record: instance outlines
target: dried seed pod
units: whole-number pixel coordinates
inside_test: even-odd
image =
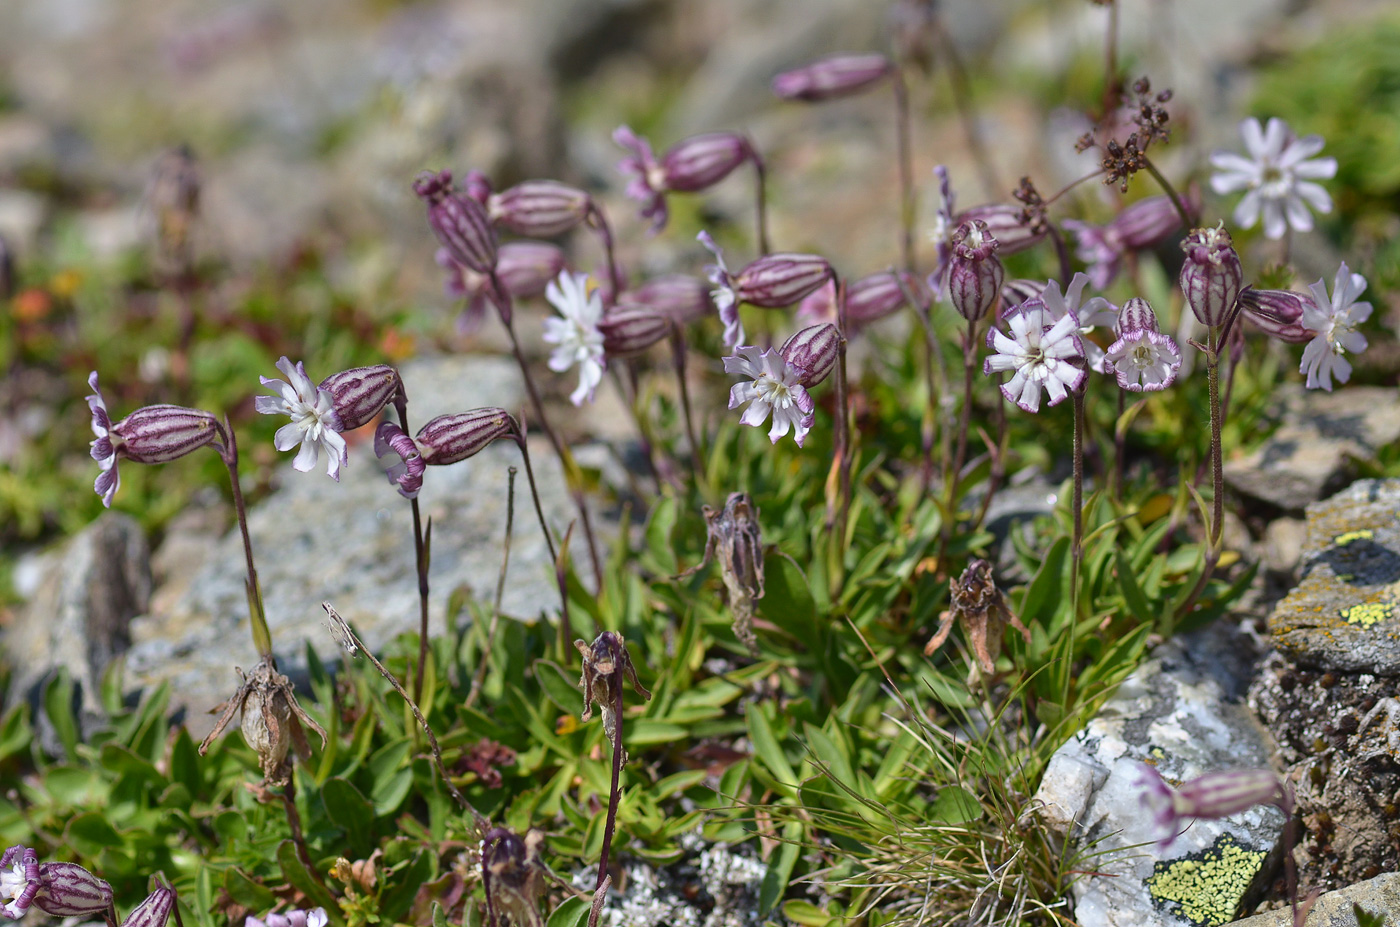
[[[544,927],[545,922],[539,910],[539,898],[543,891],[546,871],[538,853],[545,837],[541,831],[532,829],[523,838],[504,828],[497,827],[488,832],[482,842],[481,866],[483,887],[486,895],[487,927],[503,927],[508,924],[518,927]]]
[[[324,747],[326,740],[326,733],[299,705],[289,678],[277,672],[269,660],[262,660],[249,675],[238,669],[242,682],[236,694],[221,706],[223,710],[213,730],[200,745],[199,751],[202,756],[216,737],[223,733],[237,710],[242,712],[241,729],[249,747],[258,753],[266,784],[279,787],[287,782],[292,768],[286,760],[289,749],[294,749],[302,759],[310,758],[310,749],[302,725],[309,727],[318,734]]]
[[[753,656],[758,657],[757,641],[752,629],[756,601],[764,596],[764,555],[758,519],[759,511],[746,493],[736,492],[729,496],[723,509],[718,511],[706,505],[702,510],[706,521],[707,541],[702,562],[680,575],[689,575],[704,567],[714,557],[718,558],[723,581],[727,590],[735,634]]]
[[[940,627],[924,649],[925,656],[931,656],[945,641],[956,618],[961,617],[965,635],[983,672],[991,676],[995,671],[995,660],[1001,650],[1004,631],[1008,622],[1022,633],[1024,639],[1029,643],[1030,632],[1010,609],[1009,604],[993,581],[991,564],[985,560],[974,558],[950,588],[950,609],[942,613]]]
[[[580,720],[588,722],[595,704],[600,709],[606,734],[616,743],[618,718],[616,708],[621,702],[623,682],[629,683],[637,694],[648,700],[651,695],[639,682],[635,668],[622,636],[616,632],[606,631],[598,634],[591,646],[580,639],[574,642],[583,659],[583,669],[580,684],[584,696],[585,708]],[[625,750],[622,762],[626,762]]]

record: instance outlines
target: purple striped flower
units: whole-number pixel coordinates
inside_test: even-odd
[[[1048,234],[1048,226],[1042,224],[1038,225],[1028,221],[1022,207],[1008,204],[986,204],[968,209],[954,217],[952,225],[955,229],[970,221],[980,221],[986,224],[988,234],[997,240],[999,254],[1005,256],[1026,250],[1042,241]]]
[[[1106,351],[1106,368],[1115,372],[1119,387],[1134,392],[1163,390],[1174,382],[1182,362],[1181,350],[1171,337],[1158,331],[1157,317],[1146,300],[1135,298],[1127,301],[1119,312],[1116,327],[1118,338]]]
[[[659,232],[668,222],[668,210],[665,195],[669,192],[697,192],[719,183],[753,155],[748,142],[742,135],[730,132],[705,133],[680,140],[658,160],[649,142],[624,125],[614,130],[613,141],[633,154],[618,163],[618,171],[630,177],[625,194],[642,204],[641,217],[652,220],[651,232]]]
[[[294,909],[283,912],[271,912],[263,920],[250,915],[246,917],[244,927],[327,927],[328,917],[324,908],[318,907],[313,909]]]
[[[333,427],[339,432],[355,430],[373,421],[403,387],[396,369],[387,365],[373,365],[349,369],[333,374],[322,380],[317,389],[327,391],[331,398],[333,415]]]
[[[1218,819],[1240,813],[1260,804],[1274,805],[1288,815],[1293,807],[1292,796],[1276,774],[1266,769],[1245,769],[1211,772],[1186,782],[1173,789],[1151,765],[1139,764],[1139,774],[1134,786],[1141,789],[1140,801],[1160,835],[1159,848],[1166,850],[1193,819]]]
[[[300,361],[294,367],[285,355],[276,364],[288,380],[260,377],[261,384],[278,392],[279,396],[260,396],[255,399],[255,410],[263,414],[286,415],[291,418],[290,423],[279,428],[274,437],[274,445],[278,451],[284,452],[301,445],[292,467],[301,472],[308,472],[316,466],[321,450],[325,451],[328,461],[327,474],[338,481],[340,468],[348,462],[348,447],[340,432],[340,420],[330,391],[312,383]]]
[[[1187,256],[1181,270],[1179,282],[1187,301],[1198,320],[1208,328],[1225,326],[1234,311],[1242,284],[1243,272],[1239,258],[1222,223],[1219,227],[1197,229],[1191,232],[1181,245]]]
[[[977,220],[962,223],[953,237],[953,254],[948,267],[947,288],[954,307],[970,323],[978,322],[997,301],[1005,276],[1004,268],[995,253],[999,243],[988,232],[986,224]]]
[[[1260,290],[1247,285],[1241,291],[1239,297],[1241,316],[1249,321],[1267,335],[1286,343],[1306,343],[1315,337],[1317,333],[1303,326],[1302,319],[1305,307],[1311,304],[1311,297],[1288,290]]]
[[[1129,252],[1154,248],[1163,243],[1182,228],[1180,215],[1169,196],[1161,195],[1143,199],[1128,206],[1106,225],[1098,226],[1072,219],[1065,220],[1062,225],[1076,236],[1077,242],[1076,256],[1087,263],[1089,278],[1097,289],[1106,289],[1120,273],[1125,255]]]
[[[802,329],[789,338],[779,349],[779,353],[787,365],[798,372],[798,382],[805,388],[810,388],[822,382],[830,373],[838,358],[842,339],[836,324],[823,323]]]
[[[644,310],[667,316],[681,326],[708,316],[714,309],[708,286],[700,278],[678,274],[658,277],[649,280],[638,287],[623,292],[616,303],[619,310]]]
[[[790,366],[776,349],[760,352],[757,347],[745,346],[737,349],[736,355],[723,358],[725,373],[740,375],[746,381],[735,384],[731,390],[729,404],[731,410],[749,403],[740,421],[747,426],[761,426],[771,414],[773,422],[769,433],[770,441],[774,444],[791,429],[798,447],[802,446],[814,422],[814,403],[802,383],[805,371]]]
[[[411,437],[397,424],[390,422],[380,423],[376,431],[374,446],[376,457],[382,462],[388,461],[386,475],[389,481],[404,498],[413,499],[417,497],[421,489],[426,464],[418,447]]]
[[[820,102],[863,92],[893,73],[894,67],[885,56],[878,54],[845,54],[827,57],[798,68],[780,73],[773,78],[771,86],[774,94],[783,99],[810,102]]]
[[[123,923],[121,927],[165,927],[176,902],[176,892],[167,884],[162,884],[131,912]]]
[[[91,455],[98,463],[101,471],[93,487],[108,508],[119,487],[118,460],[124,458],[136,463],[161,463],[174,460],[206,445],[222,450],[223,428],[212,414],[201,410],[166,404],[148,406],[138,409],[116,424],[112,423],[99,385],[97,372],[92,371],[87,382],[94,393],[86,397],[91,413],[91,426],[96,438],[91,443]]]
[[[605,314],[597,326],[603,337],[603,349],[607,357],[624,357],[642,352],[667,336],[673,323],[668,316],[642,308],[616,309]]]
[[[1003,395],[1026,412],[1035,413],[1039,411],[1042,388],[1049,394],[1051,406],[1063,401],[1071,392],[1083,386],[1089,373],[1077,361],[1082,362],[1084,356],[1078,332],[1078,321],[1072,312],[1055,321],[1043,303],[1033,300],[1022,304],[1016,312],[1007,317],[1009,334],[994,327],[988,333],[988,346],[996,352],[984,361],[984,375],[1013,370],[1012,378],[1000,387]]]
[[[46,913],[60,917],[88,917],[101,914],[109,909],[113,900],[113,893],[110,885],[81,866],[66,862],[46,862],[39,865],[40,887],[32,903]]]
[[[584,191],[553,180],[532,180],[523,182],[497,194],[490,194],[487,203],[487,215],[494,224],[512,233],[528,237],[547,238],[558,236],[572,229],[583,221],[592,209],[592,198]]]
[[[1363,276],[1351,272],[1343,261],[1335,277],[1330,298],[1325,283],[1321,278],[1309,287],[1313,296],[1311,304],[1305,304],[1301,324],[1315,336],[1304,350],[1300,370],[1307,377],[1306,386],[1311,389],[1320,387],[1330,392],[1334,375],[1339,383],[1346,383],[1353,368],[1345,358],[1346,353],[1357,354],[1368,348],[1367,338],[1355,329],[1372,314],[1373,308],[1370,302],[1358,300],[1368,284]]]
[[[499,247],[496,280],[509,296],[518,299],[530,298],[542,295],[550,282],[565,268],[564,252],[557,246],[547,242],[524,240],[504,243]],[[449,298],[467,300],[457,322],[458,331],[466,336],[478,330],[485,319],[488,305],[492,300],[490,278],[454,261],[446,248],[439,248],[435,255],[435,262],[448,273],[443,288]]]
[[[489,274],[497,262],[497,237],[484,207],[474,198],[452,189],[452,172],[445,170],[435,174],[426,171],[414,181],[413,188],[416,194],[427,203],[429,222],[436,236],[455,261],[481,274]]]

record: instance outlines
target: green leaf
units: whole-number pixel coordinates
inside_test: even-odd
[[[230,898],[239,904],[256,912],[268,911],[275,905],[277,898],[272,892],[235,866],[225,870],[223,886]]]
[[[355,853],[362,857],[368,856],[376,809],[351,782],[341,777],[332,777],[321,786],[321,794],[328,816],[333,823],[345,831],[347,840]]]
[[[758,757],[770,773],[781,783],[794,788],[798,783],[797,777],[781,748],[774,734],[770,723],[765,713],[766,706],[755,703],[748,707],[746,717],[750,740],[753,744]]]
[[[549,915],[546,927],[578,927],[587,923],[591,910],[589,902],[577,897],[572,897],[567,899]]]
[[[767,915],[782,898],[786,891],[796,862],[799,856],[803,834],[803,827],[800,821],[790,821],[784,826],[783,841],[770,859],[768,869],[761,884],[759,896],[759,917]]]
[[[857,779],[845,746],[821,729],[807,722],[804,726],[804,735],[812,752],[826,773],[851,791],[864,796],[864,789]]]
[[[122,845],[123,841],[121,836],[103,814],[94,811],[78,815],[70,819],[64,831],[64,842],[83,854],[89,856],[96,856],[105,849]]]
[[[1063,590],[1064,568],[1070,545],[1069,537],[1060,537],[1050,547],[1027,589],[1021,603],[1019,616],[1025,625],[1039,624],[1048,627],[1062,604],[1067,608],[1067,596]]]
[[[929,815],[932,819],[953,825],[962,824],[982,818],[983,810],[975,795],[960,786],[954,785],[946,785],[939,789],[938,795],[930,809]]]
[[[408,865],[394,874],[389,886],[382,893],[380,897],[379,910],[382,918],[390,923],[398,923],[410,909],[417,894],[422,886],[432,879],[435,860],[433,853],[419,849],[414,855]],[[402,843],[407,841],[394,841]]]
[[[690,733],[686,727],[668,722],[643,718],[623,725],[624,740],[628,744],[640,746],[684,741]]]
[[[373,778],[370,798],[377,816],[389,815],[399,807],[412,789],[413,777],[412,765],[404,765],[411,751],[413,741],[409,738],[403,738],[387,744],[370,757],[367,766]]]
[[[568,672],[553,661],[541,659],[534,662],[534,675],[547,697],[563,712],[576,717],[582,714],[584,708],[582,695],[577,674]]]
[[[813,904],[803,900],[796,899],[785,902],[782,908],[784,916],[803,927],[825,927],[833,923],[835,919],[824,911]]]
[[[68,759],[76,759],[79,739],[77,718],[74,713],[73,703],[75,694],[74,687],[66,667],[60,667],[54,677],[45,688],[43,702],[46,715],[51,723]]]
[[[29,720],[29,703],[22,701],[12,706],[0,720],[0,761],[25,749],[32,741],[32,732]]]
[[[818,618],[810,586],[800,570],[788,557],[775,553],[765,559],[765,595],[757,604],[762,615],[812,650],[819,650],[824,636],[824,630]]]
[[[1139,622],[1154,623],[1157,616],[1138,583],[1128,556],[1120,547],[1116,552],[1116,569],[1119,586],[1129,610]]]
[[[306,895],[312,906],[325,907],[332,924],[344,923],[334,896],[315,877],[300,860],[293,842],[289,839],[281,842],[277,850],[277,858],[285,878],[290,885]]]

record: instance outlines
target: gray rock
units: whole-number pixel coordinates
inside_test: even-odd
[[[99,685],[107,665],[130,646],[129,622],[147,609],[151,593],[150,553],[144,534],[136,520],[118,513],[107,513],[44,560],[45,571],[32,597],[3,635],[5,650],[15,669],[12,693],[27,694],[61,666],[81,688],[82,709],[86,714],[100,711]]]
[[[1306,524],[1302,519],[1280,518],[1269,523],[1265,528],[1261,542],[1261,563],[1266,570],[1277,574],[1291,575],[1297,570],[1302,556],[1302,550],[1306,537]]]
[[[1400,873],[1388,872],[1364,882],[1321,895],[1311,909],[1305,922],[1305,927],[1355,927],[1357,921],[1352,905],[1358,904],[1369,913],[1385,915],[1386,924],[1393,924],[1400,916]],[[1291,927],[1292,919],[1291,908],[1282,908],[1235,922],[1229,927]]]
[[[1400,620],[1395,611],[1400,588],[1400,525],[1395,516],[1400,507],[1400,480],[1363,480],[1321,503],[1307,507],[1307,538],[1302,550],[1299,584],[1276,606],[1269,620],[1270,631],[1279,650],[1294,662],[1318,669],[1373,673],[1389,676],[1400,675]]]
[[[1067,838],[1077,850],[1093,852],[1092,873],[1074,883],[1075,920],[1084,927],[1170,927],[1218,925],[1229,921],[1270,878],[1270,862],[1283,827],[1283,814],[1273,807],[1257,807],[1223,820],[1198,820],[1161,855],[1152,844],[1161,837],[1141,808],[1138,763],[1152,763],[1168,781],[1182,781],[1219,769],[1268,767],[1270,754],[1264,735],[1238,700],[1247,683],[1249,645],[1234,629],[1214,626],[1165,644],[1127,679],[1095,718],[1052,757],[1034,802],[1044,823]]]
[[[1233,490],[1288,511],[1300,511],[1308,504],[1345,485],[1350,476],[1349,457],[1371,458],[1378,449],[1400,439],[1400,394],[1395,388],[1351,387],[1329,392],[1306,390],[1299,384],[1291,384],[1279,389],[1281,426],[1257,451],[1241,459],[1225,461],[1225,478]]]
[[[333,646],[319,603],[327,599],[358,628],[368,647],[377,648],[399,633],[418,630],[418,602],[410,507],[388,484],[372,452],[368,427],[361,441],[354,444],[338,485],[321,470],[298,474],[286,458],[282,488],[249,512],[249,526],[272,637],[281,668],[294,675],[304,666],[305,643],[327,653]],[[190,707],[196,737],[211,725],[202,712],[226,698],[235,683],[233,666],[250,667],[257,661],[247,626],[242,543],[235,530],[222,539],[202,566],[186,565],[188,589],[174,601],[133,624],[127,679],[142,686],[171,681],[177,703]],[[424,516],[432,522],[430,634],[443,631],[448,595],[462,584],[489,601],[500,569],[508,466],[520,467],[520,451],[511,443],[497,443],[467,462],[428,470],[420,500]],[[489,404],[519,410],[524,394],[514,362],[502,358],[457,357],[415,361],[401,369],[410,397],[410,423],[415,429],[435,415]],[[533,511],[523,470],[516,483],[514,536],[503,612],[529,622],[557,612],[558,598],[547,550]],[[544,439],[531,438],[530,449],[546,516],[559,534],[575,514],[557,462]],[[587,555],[576,530],[574,562],[587,565]]]

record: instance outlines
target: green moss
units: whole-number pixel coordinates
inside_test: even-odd
[[[1146,881],[1150,896],[1158,906],[1200,927],[1215,927],[1233,920],[1245,892],[1258,872],[1267,853],[1243,846],[1229,833],[1222,835],[1209,847],[1183,858],[1155,863],[1153,874]]]

